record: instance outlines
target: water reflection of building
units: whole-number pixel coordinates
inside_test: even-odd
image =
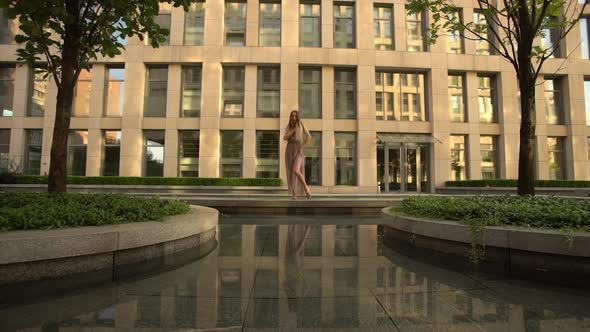
[[[380,327],[385,330],[391,325],[390,315],[399,326],[426,331],[437,330],[471,331],[479,328],[496,331],[553,331],[559,325],[563,331],[581,331],[590,324],[589,315],[569,315],[544,307],[543,303],[525,304],[501,301],[480,290],[465,286],[457,287],[456,280],[465,276],[442,271],[424,269],[419,262],[400,259],[400,264],[384,255],[385,249],[378,240],[377,226],[338,226],[312,225],[303,247],[301,260],[293,263],[286,250],[290,226],[222,225],[219,230],[219,248],[199,266],[186,267],[142,280],[125,282],[117,292],[117,304],[55,324],[49,324],[57,331],[76,331],[83,327],[94,328],[103,331],[141,330],[160,331],[174,329],[204,329],[241,327],[243,320],[249,328],[270,330],[287,329],[347,328],[372,330]]]

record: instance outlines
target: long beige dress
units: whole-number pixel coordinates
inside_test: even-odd
[[[305,158],[301,144],[297,140],[294,134],[288,141],[286,149],[285,158],[287,181],[288,187],[288,191],[290,195],[304,195],[304,191],[300,181],[298,181],[293,168],[297,160],[300,160],[301,162],[300,172],[305,176],[304,169]]]

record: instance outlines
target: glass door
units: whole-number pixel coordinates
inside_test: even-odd
[[[406,192],[419,192],[419,175],[418,170],[419,150],[414,147],[405,148],[406,155],[405,162],[405,166],[406,170],[405,174]]]
[[[378,170],[377,174],[381,192],[429,192],[429,146],[413,144],[414,145],[393,147],[389,146],[382,146],[378,147],[377,156],[377,164]]]

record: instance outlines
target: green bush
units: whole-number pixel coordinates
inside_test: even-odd
[[[517,187],[517,180],[511,179],[493,179],[491,180],[474,180],[452,181],[446,181],[445,184],[446,187]],[[590,181],[557,180],[536,180],[536,187],[572,188],[590,188]]]
[[[474,223],[485,226],[496,226],[505,225],[525,227],[571,230],[590,231],[590,200],[554,197],[524,196],[505,196],[450,197],[446,196],[414,197],[403,200],[399,207],[394,208],[393,212],[411,216],[450,220],[472,225]]]
[[[161,200],[157,197],[147,198],[140,198],[122,195],[106,194],[46,193],[13,193],[0,193],[0,231],[50,229],[83,226],[93,226],[137,222],[152,220],[160,220],[165,216],[187,213],[190,209],[189,205],[183,202],[168,200]]]
[[[71,176],[67,177],[67,184],[93,185],[165,185],[172,186],[176,185],[183,186],[275,186],[282,186],[282,181],[278,178],[199,178],[163,177],[112,177],[104,176],[94,177]],[[17,176],[14,183],[21,184],[47,184],[47,176]]]

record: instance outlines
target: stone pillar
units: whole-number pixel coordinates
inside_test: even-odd
[[[334,126],[334,68],[325,66],[322,69],[322,147],[321,151],[322,155],[322,186],[327,188],[334,187],[335,183],[335,147]]]
[[[256,175],[256,165],[257,161],[256,156],[256,130],[257,98],[257,65],[245,65],[245,94],[244,117],[243,146],[243,177],[248,178],[254,178]]]
[[[127,61],[125,69],[125,81],[124,104],[122,118],[120,173],[121,176],[142,176],[144,172],[143,168],[143,163],[144,143],[142,127],[145,85],[146,71],[145,65],[137,59],[135,62]],[[128,52],[137,51],[136,48],[142,48],[142,46],[128,45]]]

